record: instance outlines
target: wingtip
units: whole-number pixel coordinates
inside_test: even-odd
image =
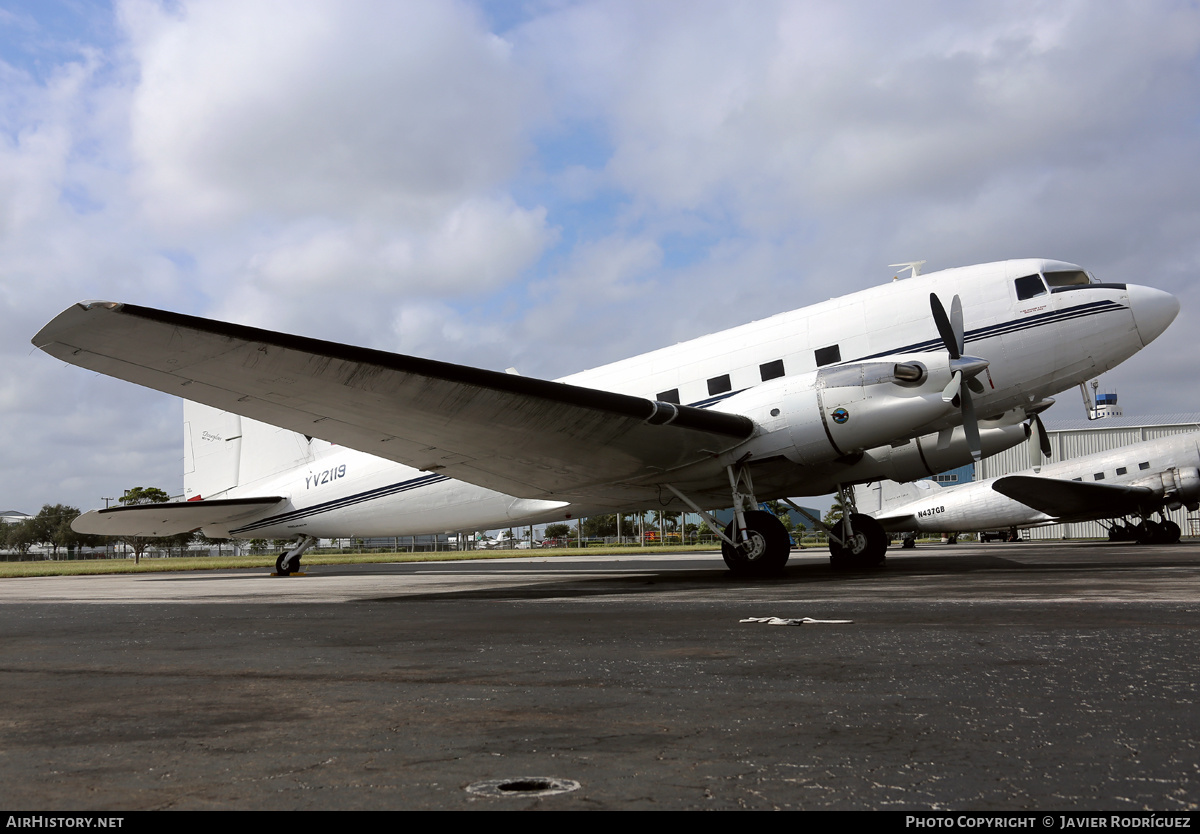
[[[124,305],[124,303],[104,300],[88,299],[77,303],[77,306],[86,311],[98,309],[120,310]]]

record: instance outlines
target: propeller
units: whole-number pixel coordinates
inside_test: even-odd
[[[1034,406],[1035,410],[1026,410],[1028,420],[1026,427],[1027,437],[1030,441],[1035,430],[1038,437],[1038,447],[1041,453],[1041,459],[1036,458],[1036,453],[1033,443],[1029,444],[1030,467],[1038,467],[1043,460],[1049,460],[1053,452],[1048,434],[1039,414],[1055,402],[1051,397]]]
[[[979,461],[982,455],[979,427],[970,392],[982,393],[982,387],[974,378],[989,366],[988,361],[977,357],[964,356],[965,336],[961,300],[957,294],[953,297],[949,316],[937,295],[931,292],[930,297],[931,309],[936,326],[950,357],[951,379],[942,392],[943,402],[957,403],[961,409],[965,436],[974,460]],[[968,384],[963,387],[964,380]]]

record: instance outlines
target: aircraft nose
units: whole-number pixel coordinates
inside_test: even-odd
[[[1131,284],[1127,287],[1130,306],[1138,333],[1144,347],[1164,332],[1177,316],[1180,306],[1177,298],[1167,292],[1149,287]]]

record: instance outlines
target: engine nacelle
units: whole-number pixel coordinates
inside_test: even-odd
[[[866,450],[858,460],[848,465],[844,460],[810,468],[808,476],[813,482],[813,491],[833,492],[840,483],[862,483],[887,479],[904,482],[926,477],[971,463],[973,458],[962,427],[953,430],[949,443],[943,448],[938,448],[939,435],[935,433],[921,436],[896,446],[887,445]],[[1025,429],[1014,412],[1010,418],[1016,422],[1006,425],[981,423],[980,438],[984,456],[996,454],[1026,441]],[[828,478],[823,484],[820,478]]]
[[[1186,505],[1190,510],[1200,507],[1200,469],[1193,467],[1186,467],[1167,470],[1135,481],[1134,485],[1149,488],[1164,501],[1165,506],[1172,511]]]
[[[956,416],[959,408],[942,400],[941,392],[949,377],[949,370],[939,369],[932,373],[922,362],[863,362],[823,369],[810,376],[795,377],[790,380],[784,401],[784,411],[793,448],[786,456],[799,464],[813,465],[892,443],[906,441],[923,428]]]

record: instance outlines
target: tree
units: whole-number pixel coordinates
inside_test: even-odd
[[[157,487],[136,487],[126,491],[119,501],[122,505],[129,506],[169,502],[171,497],[165,492]],[[119,537],[125,543],[134,550],[136,564],[140,564],[140,558],[145,549],[151,542],[151,537],[133,536]]]
[[[840,495],[835,495],[832,502],[829,510],[823,520],[826,525],[831,527],[842,519],[846,509],[842,502]]]
[[[569,537],[571,533],[571,529],[569,525],[564,523],[554,523],[546,526],[544,530],[544,536],[547,538],[565,538]]]
[[[3,529],[5,548],[13,551],[23,556],[27,554],[32,546],[37,542],[36,531],[33,518],[26,518],[19,522],[0,525]]]
[[[65,546],[71,551],[80,541],[81,536],[71,529],[70,524],[80,513],[80,509],[60,504],[44,505],[37,515],[31,520],[33,541],[51,547],[52,558],[57,558],[58,547]]]

